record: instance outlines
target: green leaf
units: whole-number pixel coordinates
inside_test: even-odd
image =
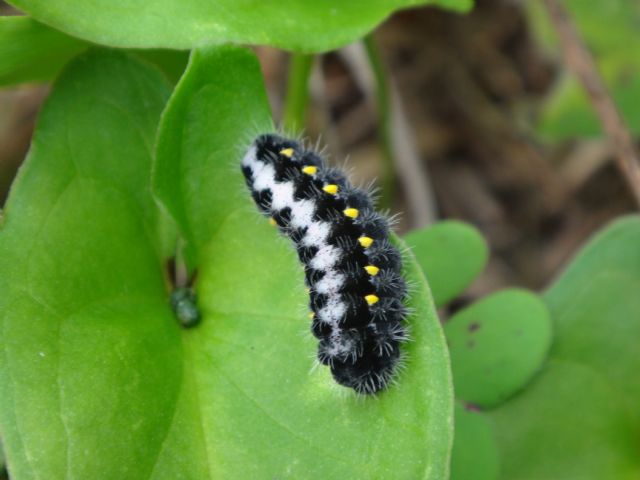
[[[407,364],[394,386],[376,398],[357,398],[351,391],[336,385],[326,367],[312,368],[317,342],[310,334],[304,306],[307,302],[302,273],[293,248],[258,214],[243,181],[238,159],[255,134],[272,129],[257,61],[249,51],[231,47],[194,51],[188,70],[176,90],[163,117],[158,144],[155,187],[164,204],[173,213],[192,246],[198,269],[197,290],[203,319],[199,326],[184,333],[185,385],[156,472],[156,478],[175,478],[185,462],[185,446],[194,451],[191,457],[214,478],[446,478],[452,434],[452,396],[447,354],[443,336],[423,278],[413,260],[407,260],[406,275],[417,284],[411,305],[416,310],[410,321],[413,340],[406,348]]]
[[[227,42],[270,45],[282,48],[309,52],[331,50],[345,45],[365,35],[395,10],[425,4],[440,5],[465,12],[472,7],[472,0],[362,0],[343,2],[332,0],[315,1],[301,0],[290,0],[285,3],[253,0],[185,0],[178,2],[167,0],[150,0],[141,3],[124,0],[96,0],[89,2],[82,0],[11,0],[12,4],[28,13],[35,19],[74,36],[98,43],[117,47],[187,49],[208,44],[219,44]]]
[[[455,404],[455,434],[451,464],[451,480],[497,480],[499,476],[499,468],[500,462],[498,448],[494,436],[493,427],[490,420],[483,413],[465,408],[460,402]]]
[[[640,38],[637,34],[637,27],[640,22],[640,9],[637,2],[625,0],[608,0],[604,2],[586,2],[582,0],[565,0],[566,6],[588,46],[594,55],[601,73],[616,103],[627,123],[635,133],[640,133],[640,111],[636,106],[640,101],[640,59],[636,53],[640,48]],[[580,84],[572,74],[567,71],[560,80],[544,108],[539,121],[538,130],[548,138],[556,140],[574,136],[596,137],[601,135],[601,127],[592,105]],[[549,46],[555,54],[559,54],[556,34],[550,26],[548,16],[539,2],[528,2],[531,22],[540,39]]]
[[[640,421],[637,407],[640,402],[640,384],[637,373],[640,368],[637,341],[640,336],[640,253],[640,217],[634,216],[617,221],[594,238],[572,262],[565,273],[550,288],[545,297],[555,323],[555,339],[546,368],[523,393],[491,413],[496,425],[505,479],[553,478],[608,479],[631,479],[640,476]]]
[[[610,386],[605,378],[583,365],[564,360],[552,360],[545,366],[544,370],[525,391],[489,414],[494,424],[501,457],[501,479],[508,480],[550,479],[610,480],[629,480],[638,478],[640,471],[638,463],[638,432],[629,421],[629,412],[619,394]]]
[[[172,166],[158,158],[155,186],[170,211],[185,213],[178,221],[191,243],[199,270],[197,285],[203,322],[196,328],[181,330],[170,310],[163,269],[167,240],[165,223],[149,193],[152,137],[169,88],[157,71],[119,52],[92,52],[75,61],[60,78],[42,112],[30,154],[11,193],[0,238],[0,346],[0,425],[14,478],[269,478],[333,478],[337,476],[389,478],[444,478],[447,474],[452,431],[452,390],[445,342],[424,280],[413,260],[407,259],[406,275],[416,283],[411,323],[414,340],[406,347],[407,365],[393,388],[376,398],[361,399],[333,382],[326,368],[311,369],[316,345],[301,307],[305,302],[302,274],[292,249],[255,213],[238,167],[238,154],[251,130],[271,127],[257,61],[248,51],[226,47],[195,52],[188,71],[164,115],[159,150],[177,153],[175,182],[184,189],[170,190],[162,180]]]
[[[177,84],[185,70],[189,57],[189,53],[185,51],[180,51],[161,49],[151,49],[147,50],[130,50],[141,58],[157,66],[165,75],[172,84]]]
[[[199,249],[206,244],[228,215],[228,211],[219,203],[231,200],[230,208],[244,198],[237,182],[229,182],[229,175],[239,173],[239,161],[247,144],[261,131],[272,131],[273,125],[259,64],[248,50],[221,47],[207,50],[194,50],[185,74],[175,91],[165,112],[159,129],[157,151],[153,180],[155,193],[175,219],[188,242]]]
[[[90,52],[75,61],[60,78],[41,113],[28,158],[12,188],[0,237],[0,427],[13,478],[148,478],[170,424],[182,379],[180,332],[167,304],[166,286],[163,278],[162,219],[150,194],[151,154],[157,122],[170,90],[160,73],[119,52]]]
[[[494,407],[524,387],[543,364],[551,343],[551,322],[547,308],[538,296],[523,290],[510,289],[493,294],[456,313],[445,325],[445,331],[450,350],[455,389],[457,398],[488,408]]]
[[[629,216],[614,223],[594,238],[572,262],[566,271],[544,295],[555,322],[555,341],[551,352],[553,357],[578,362],[601,374],[628,402],[629,406],[637,406],[640,401],[640,381],[637,374],[640,369],[640,358],[637,347],[640,334],[640,251],[640,217]],[[640,412],[634,407],[635,415],[640,421]]]
[[[428,280],[436,305],[442,306],[460,294],[479,274],[486,264],[488,257],[488,247],[483,237],[478,230],[468,224],[457,221],[443,221],[426,228],[409,232],[404,238],[407,243],[414,253]]]
[[[83,41],[75,39],[32,20],[27,17],[9,16],[0,18],[0,86],[12,85],[27,82],[42,82],[52,80],[69,60],[87,48],[88,44]]]
[[[87,42],[71,37],[35,21],[28,17],[14,16],[0,17],[0,86],[11,85],[30,82],[45,82],[53,80],[64,66],[74,57],[85,50],[90,46]],[[139,56],[157,65],[167,76],[172,83],[176,83],[184,71],[189,53],[176,51],[155,49],[135,51]]]

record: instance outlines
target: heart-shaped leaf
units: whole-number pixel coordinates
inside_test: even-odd
[[[231,47],[195,50],[185,75],[169,103],[160,128],[154,184],[159,197],[176,218],[189,243],[198,272],[196,285],[203,319],[198,327],[184,333],[185,377],[189,379],[189,388],[184,390],[156,472],[169,479],[180,469],[182,450],[190,441],[194,450],[208,454],[207,470],[216,478],[445,478],[448,470],[452,415],[451,385],[445,344],[426,284],[412,258],[407,259],[406,274],[417,286],[410,305],[416,310],[410,321],[413,339],[406,349],[408,361],[396,384],[376,398],[357,398],[351,391],[336,385],[325,366],[313,369],[316,342],[310,334],[302,272],[292,247],[257,213],[240,173],[239,158],[255,134],[272,129],[258,64],[251,52]],[[190,437],[185,424],[204,430],[197,440]]]
[[[335,49],[362,37],[395,10],[419,5],[432,4],[463,11],[472,7],[472,0],[363,0],[343,2],[332,0],[315,1],[301,0],[289,0],[284,4],[280,2],[248,0],[185,0],[178,2],[167,0],[148,0],[144,2],[133,2],[123,0],[11,0],[12,4],[30,14],[33,18],[72,35],[97,43],[113,46],[139,48],[168,48],[187,49],[201,45],[229,42],[270,45],[293,50],[316,51]]]
[[[486,408],[494,407],[524,387],[533,376],[542,366],[550,346],[552,337],[551,322],[547,308],[538,296],[527,291],[511,289],[492,294],[456,313],[445,325],[445,331],[450,350],[456,397]]]
[[[29,155],[12,188],[0,234],[0,428],[12,478],[148,478],[169,429],[182,379],[180,331],[168,307],[162,254],[171,247],[171,239],[150,193],[151,156],[156,126],[170,89],[160,73],[119,52],[92,52],[75,61],[61,77],[41,113]]]
[[[640,367],[637,343],[640,333],[640,218],[629,217],[613,224],[589,243],[544,296],[554,321],[555,337],[549,360],[544,369],[522,393],[490,413],[495,425],[502,458],[503,479],[551,478],[610,479],[631,479],[640,476],[640,427],[638,407],[640,400],[640,383],[637,373]]]
[[[12,190],[0,239],[0,346],[0,425],[13,478],[313,478],[356,477],[441,479],[447,475],[452,429],[451,381],[444,339],[423,278],[411,258],[407,262],[406,275],[416,283],[411,322],[414,339],[406,349],[408,361],[395,386],[375,398],[360,398],[335,384],[324,367],[311,371],[316,343],[308,332],[301,270],[292,251],[256,213],[242,183],[238,156],[249,132],[271,127],[258,64],[249,51],[226,47],[196,53],[163,118],[154,185],[170,211],[174,213],[194,253],[202,323],[196,328],[182,331],[170,310],[163,263],[174,242],[150,194],[150,165],[154,130],[169,88],[159,72],[119,52],[92,52],[73,63],[58,81],[40,119],[31,152]],[[165,180],[172,171],[178,191]]]
[[[458,296],[479,274],[486,264],[488,257],[488,247],[482,235],[472,226],[462,222],[449,220],[440,222],[428,227],[410,232],[403,238],[414,253],[419,264],[428,280],[436,305],[441,306]]]

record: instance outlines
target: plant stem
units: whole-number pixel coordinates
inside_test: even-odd
[[[381,191],[380,202],[380,206],[387,209],[391,208],[395,192],[396,177],[393,159],[393,147],[391,114],[389,89],[389,85],[379,52],[374,42],[371,33],[365,37],[363,41],[367,55],[375,81],[375,88],[376,102],[378,117],[378,136],[382,149]]]
[[[292,134],[299,134],[304,128],[306,111],[309,97],[308,86],[309,78],[313,64],[314,56],[305,54],[292,53],[290,59],[286,98],[282,121],[282,127],[288,132]]]
[[[408,209],[411,227],[417,228],[432,224],[437,218],[437,209],[435,197],[428,172],[424,167],[415,143],[415,135],[404,108],[399,92],[392,75],[388,74],[386,78],[386,90],[388,114],[387,127],[389,141],[385,143],[389,149],[393,176],[398,178],[398,183],[402,186]],[[366,95],[368,102],[374,104],[374,109],[377,101],[375,90],[376,79],[363,41],[349,45],[339,52],[358,85]]]
[[[185,245],[185,240],[181,237],[179,237],[176,242],[175,257],[175,261],[174,288],[180,288],[188,286],[189,280],[189,275],[184,253]]]
[[[633,194],[640,206],[640,160],[634,144],[632,136],[607,89],[599,73],[592,56],[586,47],[568,13],[558,0],[543,0],[547,9],[552,22],[560,38],[565,59],[569,67],[579,79],[587,93],[594,108],[598,115],[604,131],[612,142],[616,153],[617,164],[628,183]]]

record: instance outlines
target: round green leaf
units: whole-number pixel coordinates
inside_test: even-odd
[[[353,392],[337,385],[325,367],[313,367],[317,343],[309,331],[302,271],[293,248],[257,212],[243,181],[239,162],[244,149],[257,133],[272,129],[258,64],[251,52],[231,46],[194,51],[189,67],[164,113],[158,144],[154,186],[166,207],[174,214],[192,248],[198,272],[196,285],[202,316],[200,325],[183,333],[185,384],[155,474],[156,478],[175,478],[185,462],[200,466],[194,472],[207,471],[212,478],[447,478],[452,430],[452,396],[446,345],[423,277],[412,259],[407,257],[406,274],[417,286],[410,305],[416,310],[410,321],[413,340],[406,346],[407,363],[396,384],[375,398],[357,398]],[[185,444],[192,450],[185,459]]]
[[[159,232],[166,231],[150,192],[151,152],[157,123],[170,89],[159,72],[117,52],[91,52],[76,60],[60,78],[42,111],[28,157],[15,182],[6,207],[0,241],[0,428],[12,478],[148,478],[165,439],[181,383],[181,349],[179,329],[167,305],[162,252],[168,242]]]
[[[149,0],[145,2],[132,2],[124,0],[11,0],[12,4],[30,14],[33,18],[70,34],[96,43],[119,47],[187,49],[208,44],[233,43],[265,44],[292,50],[319,51],[335,49],[362,37],[395,10],[425,4],[440,4],[449,8],[465,11],[472,7],[472,0],[353,0],[346,2],[331,0],[312,1],[304,0],[290,0],[283,2],[248,0],[185,0],[178,2],[167,0]]]
[[[441,306],[458,296],[479,274],[486,264],[488,257],[488,248],[486,242],[478,230],[468,224],[457,221],[442,221],[431,226],[410,232],[403,238],[412,250],[428,280],[436,305]]]
[[[547,308],[538,296],[526,291],[512,289],[493,294],[458,312],[445,324],[445,331],[450,350],[456,397],[486,408],[494,407],[524,387],[543,364],[551,343],[551,322]]]
[[[451,464],[451,480],[497,480],[500,462],[498,448],[494,436],[493,427],[490,420],[483,413],[465,408],[461,403],[455,403],[455,433]]]
[[[523,393],[490,414],[495,421],[504,467],[504,479],[555,478],[578,478],[587,480],[639,478],[640,472],[640,415],[637,407],[640,402],[640,383],[637,372],[640,368],[637,341],[640,336],[640,227],[640,217],[634,216],[617,221],[595,237],[572,262],[564,274],[553,285],[544,296],[554,320],[555,338],[550,354],[551,360],[543,371]]]

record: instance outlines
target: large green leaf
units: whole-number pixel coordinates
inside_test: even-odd
[[[170,89],[159,72],[117,52],[92,52],[75,61],[61,77],[40,116],[30,152],[10,194],[0,235],[0,346],[0,428],[12,478],[147,478],[166,437],[182,380],[180,331],[167,305],[161,252],[168,247],[161,233],[167,231],[150,194],[151,157],[156,125]]]
[[[312,369],[316,342],[309,332],[302,272],[293,250],[257,212],[244,185],[238,161],[254,134],[272,129],[257,60],[248,51],[231,47],[195,51],[187,71],[164,113],[158,144],[154,186],[166,207],[173,212],[192,247],[198,271],[196,286],[203,318],[201,325],[184,333],[185,382],[171,430],[155,471],[158,478],[175,478],[182,467],[185,445],[209,462],[203,467],[215,478],[418,478],[441,479],[447,476],[452,431],[452,396],[448,360],[443,337],[425,282],[413,260],[407,259],[406,275],[417,284],[411,305],[416,310],[410,321],[413,339],[406,349],[407,363],[396,384],[376,398],[358,398],[349,390],[337,386],[324,366]]]
[[[637,54],[640,47],[640,37],[637,32],[640,21],[640,5],[637,1],[627,0],[612,0],[591,2],[582,0],[564,0],[565,4],[587,44],[596,58],[598,66],[615,101],[627,122],[635,133],[640,133],[640,109],[636,108],[640,101],[640,59]],[[573,136],[599,136],[601,131],[600,123],[591,104],[582,87],[572,74],[565,72],[542,112],[538,131],[555,140]],[[549,24],[548,16],[540,2],[528,2],[532,25],[542,41],[551,46],[553,52],[558,54],[557,38]]]
[[[61,69],[74,57],[88,48],[89,43],[69,36],[35,21],[29,17],[17,16],[0,17],[0,86],[31,82],[43,82],[53,80]],[[172,82],[176,83],[184,70],[188,56],[187,52],[167,50],[139,50],[134,52],[146,60],[158,65]]]
[[[486,408],[494,407],[524,387],[543,364],[552,341],[551,322],[547,308],[538,296],[525,290],[509,289],[491,295],[456,313],[445,325],[445,332],[450,350],[456,397]]]
[[[472,226],[462,222],[449,220],[440,222],[425,228],[409,232],[404,239],[414,253],[429,282],[436,305],[441,306],[458,296],[479,274],[486,264],[488,257],[488,247],[482,235]]]
[[[425,4],[434,4],[465,11],[471,7],[473,0],[352,0],[347,2],[332,0],[289,0],[282,2],[255,0],[185,0],[178,2],[167,0],[149,0],[145,2],[133,2],[124,0],[11,0],[12,4],[28,13],[36,19],[72,35],[101,44],[124,47],[189,49],[200,45],[230,42],[271,45],[292,50],[317,51],[334,49],[353,41],[370,31],[394,10]]]
[[[73,57],[87,48],[87,43],[73,38],[34,21],[27,17],[9,16],[0,18],[0,86],[27,82],[48,81],[54,78],[63,66]]]
[[[632,413],[640,420],[640,378],[637,374],[640,369],[640,358],[637,340],[640,336],[640,217],[630,216],[614,223],[594,238],[574,260],[566,271],[544,295],[555,322],[555,341],[551,352],[553,357],[583,364],[605,378],[611,385],[627,402]]]
[[[501,461],[501,477],[505,480],[556,479],[605,480],[636,480],[640,472],[638,462],[638,431],[630,422],[629,412],[623,400],[601,375],[580,364],[561,360],[553,360],[545,366],[544,372],[522,393],[490,414],[495,426]]]
[[[640,335],[640,217],[628,217],[613,224],[589,243],[545,295],[555,326],[555,339],[548,364],[524,392],[490,413],[495,425],[502,459],[503,479],[553,478],[608,479],[636,479],[640,474],[640,426],[638,406],[640,402],[640,381],[637,373],[640,369],[637,341]]]
[[[12,191],[0,239],[0,310],[2,317],[0,371],[0,425],[13,478],[333,478],[339,476],[373,478],[446,478],[452,431],[452,394],[446,347],[426,286],[414,262],[409,259],[406,274],[416,283],[411,324],[414,338],[406,350],[408,361],[395,386],[376,398],[360,398],[335,384],[324,367],[311,371],[316,344],[308,332],[301,270],[292,251],[256,213],[242,183],[237,158],[249,132],[272,127],[257,62],[248,51],[227,47],[196,53],[164,117],[158,156],[175,154],[177,192],[163,183],[169,163],[158,160],[155,185],[166,206],[175,214],[196,255],[202,324],[190,330],[181,331],[169,308],[163,266],[168,244],[167,230],[150,194],[150,161],[154,130],[168,89],[160,73],[122,54],[95,51],[74,62],[61,77],[42,113],[29,157]]]

